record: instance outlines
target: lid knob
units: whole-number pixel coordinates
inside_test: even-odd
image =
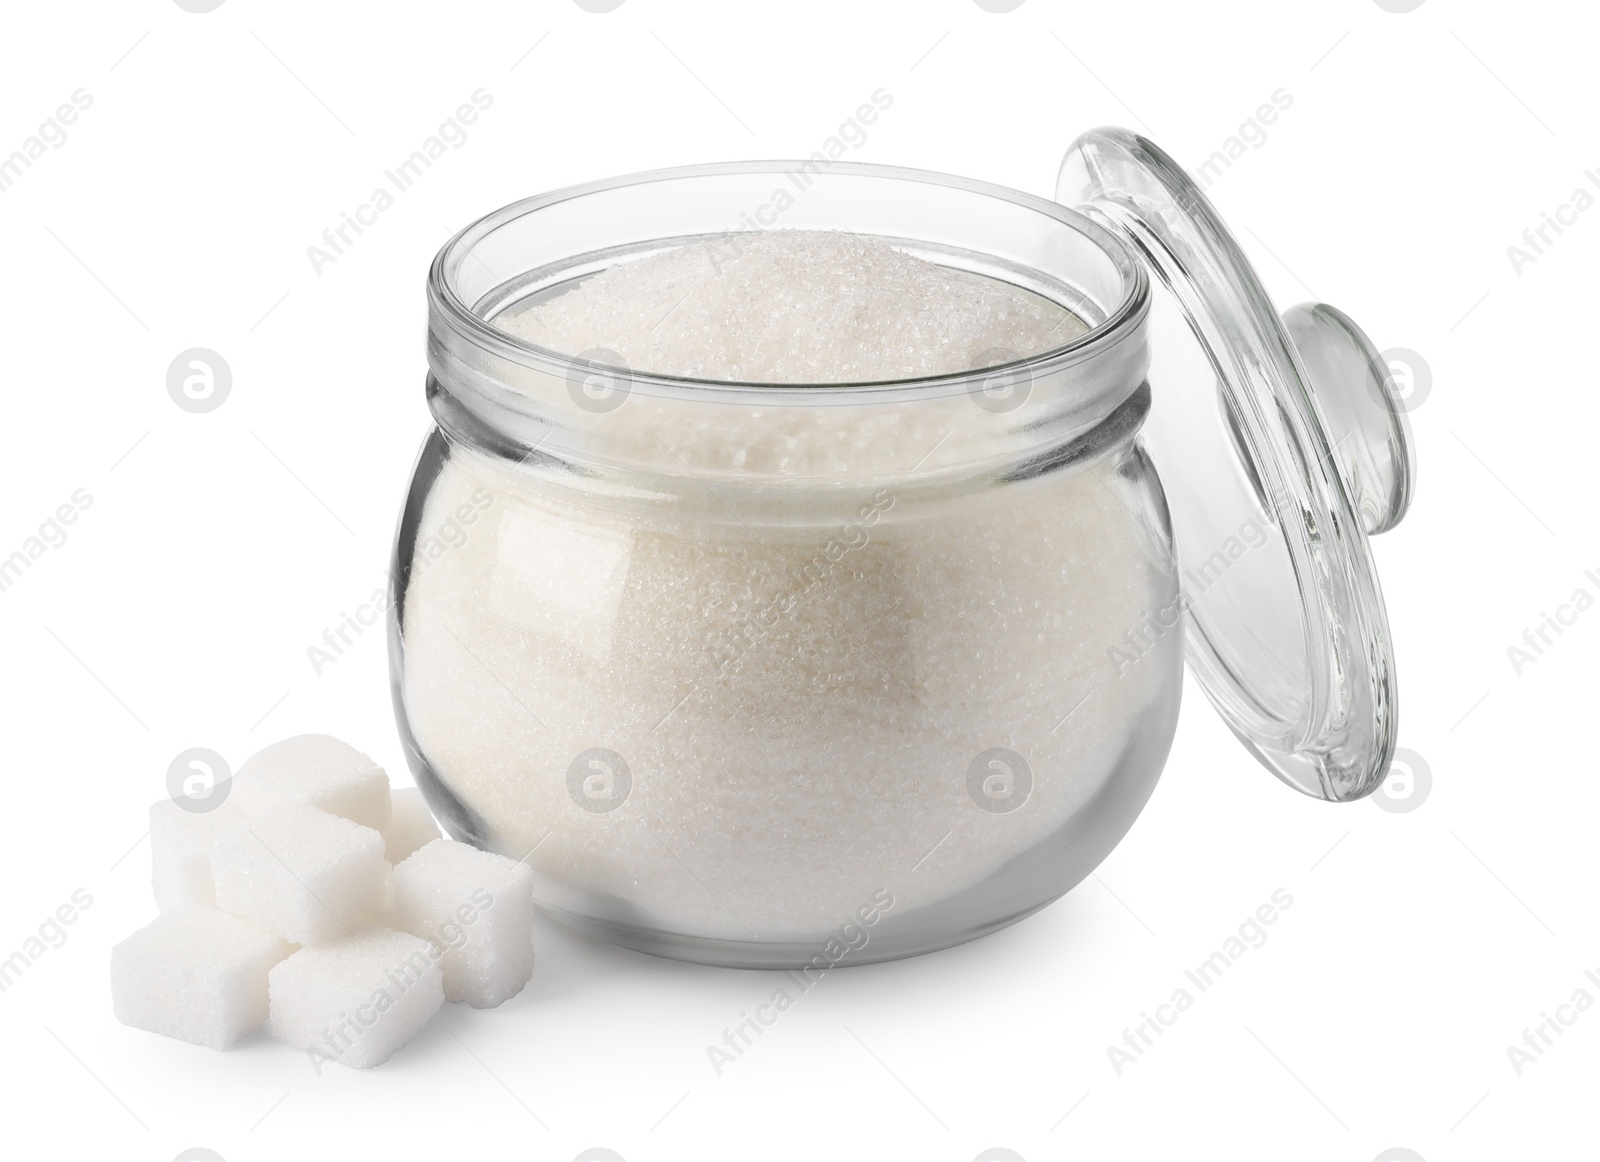
[[[1331,444],[1329,456],[1339,467],[1356,512],[1367,534],[1383,533],[1398,524],[1409,506],[1416,473],[1416,454],[1403,403],[1395,393],[1391,369],[1361,328],[1344,313],[1325,303],[1301,303],[1283,312],[1283,322],[1301,359]]]

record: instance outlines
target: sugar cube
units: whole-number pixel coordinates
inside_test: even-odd
[[[379,832],[309,806],[290,804],[274,807],[223,833],[214,842],[210,855],[217,905],[297,944],[314,944],[340,939],[377,916],[385,908],[391,867],[384,858],[384,840]]]
[[[185,905],[212,906],[215,900],[209,857],[210,849],[217,836],[246,818],[246,813],[229,800],[204,812],[188,811],[171,800],[162,800],[152,805],[149,816],[153,872],[152,883],[157,904],[162,911]]]
[[[390,809],[388,775],[370,757],[327,735],[301,735],[272,744],[248,759],[235,775],[233,797],[239,806],[256,810],[268,804],[290,802],[306,804],[378,830],[389,821]]]
[[[288,943],[239,919],[208,907],[179,906],[162,913],[155,921],[113,947],[110,959],[113,1014],[124,1024],[217,1049],[225,1048],[260,1026],[268,1011],[268,972],[291,952]]]
[[[275,1036],[296,1048],[355,1068],[378,1066],[425,1026],[444,1001],[438,950],[427,941],[405,933],[373,928],[332,944],[303,948],[278,964],[270,973],[270,1029]]]
[[[483,1008],[494,1007],[518,993],[531,976],[534,964],[532,874],[526,864],[458,842],[436,839],[394,867],[394,926],[435,943],[441,950],[445,998]]]
[[[386,858],[393,864],[397,864],[428,843],[440,838],[440,831],[419,788],[401,788],[392,792],[391,799],[392,808],[389,822],[382,830],[386,844]]]

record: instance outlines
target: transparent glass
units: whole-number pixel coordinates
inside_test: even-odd
[[[1167,501],[1138,437],[1150,405],[1147,278],[1125,247],[1099,225],[1054,203],[968,180],[886,167],[772,162],[700,167],[620,178],[526,200],[487,216],[447,244],[431,270],[428,398],[434,417],[402,513],[392,573],[391,666],[397,720],[420,786],[452,835],[528,862],[545,913],[627,947],[734,967],[818,968],[907,956],[965,941],[1026,917],[1082,881],[1124,835],[1154,788],[1175,730],[1185,644]],[[514,340],[490,320],[610,266],[756,222],[875,235],[927,260],[1015,285],[1067,307],[1091,328],[1058,348],[971,373],[878,383],[772,385],[691,380],[604,366]]]
[[[1189,175],[1156,145],[1125,129],[1101,128],[1084,133],[1068,151],[1058,177],[1057,196],[1126,239],[1148,263],[1157,290],[1150,314],[1155,377],[1164,385],[1141,436],[1168,486],[1187,609],[1188,665],[1222,718],[1261,763],[1291,787],[1323,800],[1346,803],[1371,793],[1388,773],[1396,741],[1398,706],[1392,641],[1368,537],[1397,525],[1408,505],[1417,462],[1405,412],[1388,386],[1388,362],[1350,317],[1325,303],[1299,304],[1280,316],[1240,246]]]

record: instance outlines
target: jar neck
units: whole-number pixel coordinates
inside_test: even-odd
[[[1143,310],[1069,358],[1027,360],[986,371],[895,384],[796,387],[693,384],[613,377],[603,369],[575,364],[566,372],[509,363],[495,350],[436,326],[430,332],[428,402],[438,425],[456,441],[513,464],[557,462],[572,472],[695,482],[714,486],[804,489],[852,479],[906,482],[918,478],[1001,478],[1032,473],[1100,455],[1135,432],[1148,408],[1148,346]]]
[[[978,440],[956,430],[964,417],[961,411],[909,417],[893,404],[871,415],[837,413],[722,416],[723,430],[667,411],[654,422],[616,431],[606,440],[584,431],[584,445],[551,423],[538,428],[487,422],[431,374],[428,380],[428,403],[448,444],[474,460],[503,487],[564,495],[570,503],[663,510],[716,522],[755,524],[776,521],[786,524],[827,523],[835,510],[849,510],[887,495],[894,498],[897,520],[928,510],[941,512],[962,496],[1099,467],[1126,454],[1150,411],[1151,389],[1142,378],[1118,405],[1089,425],[1057,428],[1053,437],[1001,442],[984,432]],[[765,418],[773,420],[759,445],[738,443]],[[787,455],[774,459],[776,446]]]

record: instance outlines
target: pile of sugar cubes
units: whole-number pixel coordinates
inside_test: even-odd
[[[365,755],[328,735],[304,735],[275,743],[249,759],[215,802],[162,800],[149,813],[158,919],[114,947],[110,964],[114,1014],[124,1024],[222,1050],[266,1022],[273,1035],[300,1050],[356,1068],[379,1065],[424,1027],[446,1000],[493,1008],[520,992],[532,973],[532,872],[520,862],[443,838],[417,789],[391,790],[385,771]]]

